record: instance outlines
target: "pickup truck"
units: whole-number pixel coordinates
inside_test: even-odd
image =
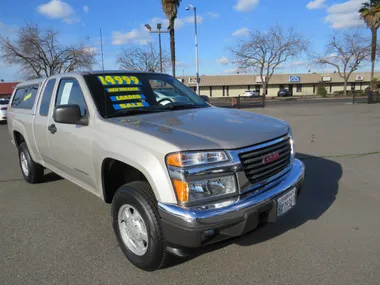
[[[19,163],[23,177],[30,183],[42,182],[45,168],[67,179],[111,204],[114,230],[119,246],[131,263],[144,270],[150,271],[162,268],[169,253],[180,256],[219,241],[242,235],[253,230],[260,224],[274,221],[295,206],[303,184],[305,170],[302,162],[295,158],[293,135],[289,124],[284,121],[266,116],[238,110],[218,108],[211,105],[175,78],[161,73],[108,71],[68,73],[20,83],[12,95],[8,109],[7,122],[11,140],[18,150]],[[162,89],[172,93],[167,97],[163,97]],[[160,97],[155,96],[158,89],[161,93]]]

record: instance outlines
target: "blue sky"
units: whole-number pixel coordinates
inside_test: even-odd
[[[197,7],[198,16],[200,69],[200,74],[236,74],[236,67],[231,63],[232,57],[227,48],[234,45],[239,37],[244,37],[247,31],[263,31],[276,23],[284,28],[293,27],[310,39],[312,50],[322,52],[327,37],[337,30],[362,28],[361,32],[370,35],[356,12],[364,0],[207,0],[183,0],[179,10],[176,28],[177,75],[192,75],[195,71],[194,29],[193,12],[184,10],[189,3]],[[116,58],[121,48],[131,45],[145,45],[151,42],[158,46],[157,36],[149,34],[143,27],[146,22],[154,26],[158,22],[166,23],[161,7],[161,0],[142,0],[138,1],[126,0],[102,1],[88,0],[0,0],[0,34],[12,38],[17,28],[27,22],[38,23],[41,28],[53,27],[61,32],[60,42],[67,44],[82,42],[94,48],[100,60],[99,27],[103,32],[105,69],[117,69]],[[300,59],[285,66],[278,72],[285,73],[307,72],[308,69],[327,72],[328,68],[320,70]],[[7,81],[21,79],[16,66],[8,66],[0,59],[0,79]],[[169,50],[169,35],[163,35],[163,46]]]

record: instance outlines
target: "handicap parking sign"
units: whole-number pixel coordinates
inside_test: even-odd
[[[300,82],[300,76],[289,76],[289,82]]]

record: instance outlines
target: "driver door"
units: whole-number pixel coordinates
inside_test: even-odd
[[[93,133],[91,123],[87,126],[72,124],[64,124],[55,122],[53,116],[50,115],[48,125],[48,138],[52,165],[59,170],[70,175],[72,179],[76,180],[79,184],[95,189],[95,175],[92,151]],[[62,78],[59,83],[55,99],[54,107],[60,105],[75,104],[80,107],[82,117],[89,116],[87,105],[81,88],[79,82],[74,78]]]

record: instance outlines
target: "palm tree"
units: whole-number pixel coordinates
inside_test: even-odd
[[[372,35],[372,42],[371,47],[372,45],[371,56],[371,81],[374,77],[374,72],[376,55],[377,35],[377,31],[379,27],[380,23],[380,0],[370,0],[370,1],[363,3],[361,8],[359,11],[361,17],[365,22],[368,28],[371,29]]]
[[[175,55],[175,28],[174,30],[175,19],[177,18],[178,8],[180,4],[181,0],[161,0],[162,2],[162,7],[164,12],[166,16],[169,21],[170,39],[171,60],[172,66],[172,72],[174,78],[175,76],[175,64],[176,60]]]

